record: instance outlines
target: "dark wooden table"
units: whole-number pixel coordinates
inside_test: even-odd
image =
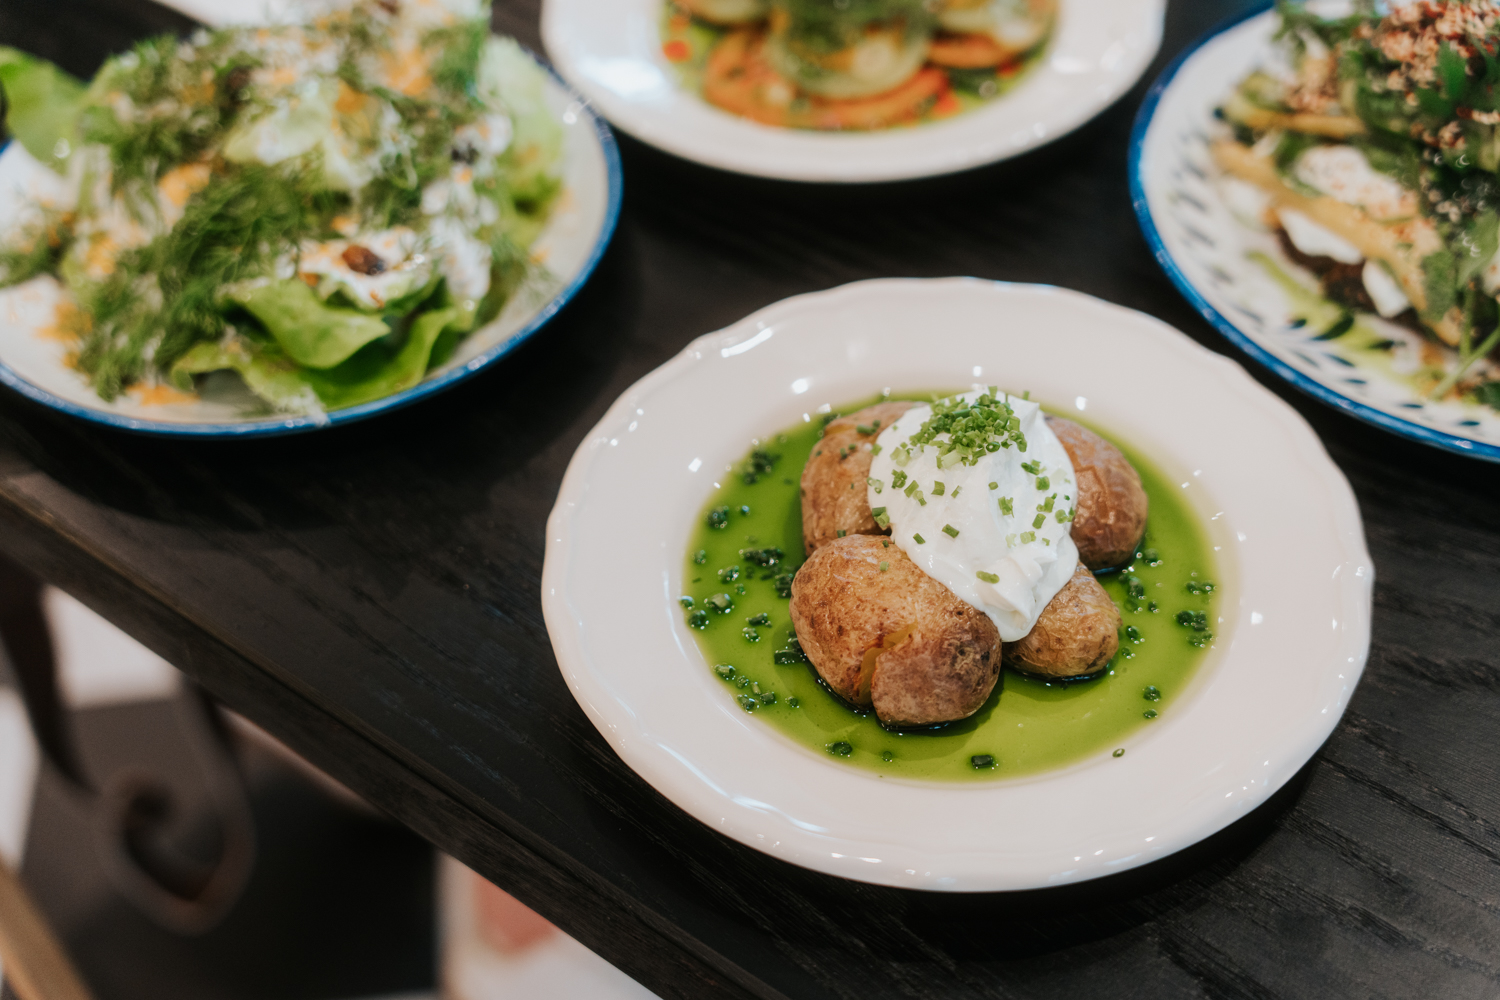
[[[944,896],[862,886],[792,868],[730,842],[686,817],[620,763],[570,697],[557,671],[539,606],[544,521],[571,452],[617,394],[695,337],[783,297],[873,276],[969,275],[1065,285],[1159,316],[1216,350],[1233,353],[1175,293],[1148,253],[1127,202],[1125,143],[1144,84],[1094,123],[1021,160],[947,179],[854,189],[804,187],[718,174],[623,140],[627,196],[618,236],[591,284],[549,329],[488,374],[437,400],[350,428],[263,443],[181,443],[121,435],[50,415],[9,394],[0,395],[0,550],[80,598],[360,793],[516,895],[664,997],[1497,997],[1500,983],[1500,469],[1409,445],[1267,382],[1311,421],[1356,488],[1378,570],[1374,640],[1368,672],[1336,734],[1296,780],[1264,808],[1204,844],[1148,868],[1069,889],[1010,895]],[[0,41],[39,50],[82,74],[134,35],[174,23],[141,0],[3,0]],[[1156,70],[1193,38],[1246,5],[1243,0],[1176,0]],[[537,46],[537,0],[497,0],[496,27]]]

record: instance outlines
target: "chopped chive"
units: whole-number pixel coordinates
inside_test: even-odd
[[[942,481],[934,481],[932,492],[934,496],[939,496],[944,495],[946,487]]]
[[[961,491],[962,487],[960,486],[955,488],[952,494],[952,498],[957,498]]]
[[[1043,525],[1046,519],[1045,515],[1038,513],[1033,522],[1033,528],[1038,529]]]
[[[925,540],[920,533],[914,533],[913,540],[918,544],[925,544]]]
[[[838,529],[836,532],[836,536],[839,538],[845,538],[847,533],[845,529]]]
[[[1057,495],[1055,493],[1048,496],[1043,503],[1037,506],[1036,510],[1046,513],[1050,513],[1053,511],[1056,498]]]
[[[736,668],[728,664],[720,664],[713,668],[714,672],[724,680],[732,680],[736,673]]]
[[[1022,544],[1028,544],[1035,541],[1036,536],[1034,531],[1025,531],[1019,536]]]
[[[976,572],[976,577],[982,581],[987,583],[994,584],[999,582],[999,576],[996,574],[981,570]]]
[[[750,642],[759,642],[762,636],[753,628],[747,627],[742,630],[742,634],[745,639]]]
[[[918,482],[914,479],[912,479],[903,492],[906,496],[910,497],[914,495],[918,488]]]
[[[877,495],[883,492],[883,481],[872,477],[867,477],[867,485],[873,488]]]
[[[882,572],[887,572],[890,565],[888,561],[882,561],[879,565],[879,570]]]
[[[921,506],[926,506],[927,501],[919,490],[915,498],[916,502]]]
[[[1035,482],[1036,487],[1039,491],[1048,489],[1050,486],[1050,481],[1048,476],[1038,476]]]
[[[679,600],[682,607],[690,609],[694,606],[694,599],[690,596],[682,596]]]
[[[1055,518],[1058,523],[1066,523],[1071,522],[1074,518],[1074,510],[1064,510],[1060,509],[1056,511]]]
[[[769,626],[771,623],[768,613],[761,613],[746,619],[747,623],[752,626]]]
[[[892,474],[892,488],[899,489],[905,485],[908,477],[905,472],[898,470]]]
[[[692,628],[700,630],[706,628],[709,623],[709,617],[707,612],[703,610],[692,611],[686,620]]]
[[[978,754],[971,756],[971,766],[977,770],[993,768],[996,762],[994,756],[989,754]]]
[[[880,454],[883,449],[878,443],[872,444],[871,452],[872,456]]]
[[[998,502],[1001,512],[1006,515],[1013,515],[1014,511],[1013,498],[1007,497],[1001,497]]]
[[[998,489],[998,483],[993,481],[988,484],[989,489],[993,491]]]
[[[885,529],[889,527],[890,522],[887,513],[887,508],[882,507],[872,509],[872,517],[880,528]]]
[[[951,524],[945,524],[942,530],[951,537],[955,538],[959,536],[960,531],[952,526]]]
[[[1039,475],[1042,470],[1041,462],[1033,460],[1032,462],[1022,463],[1021,468],[1028,473],[1034,475]]]
[[[876,427],[869,425],[865,425],[857,425],[856,429],[859,434],[868,436],[874,433]]]

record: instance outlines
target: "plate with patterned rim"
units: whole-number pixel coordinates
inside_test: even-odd
[[[1434,401],[1421,397],[1410,380],[1424,343],[1418,335],[1394,324],[1360,314],[1356,322],[1395,347],[1364,349],[1328,338],[1324,324],[1306,321],[1320,299],[1307,276],[1284,256],[1274,235],[1251,226],[1232,210],[1209,151],[1209,142],[1222,126],[1213,111],[1245,75],[1270,56],[1276,14],[1263,8],[1208,35],[1177,58],[1154,83],[1136,118],[1130,154],[1130,179],[1133,202],[1142,229],[1160,265],[1194,307],[1230,341],[1281,378],[1319,400],[1392,433],[1453,452],[1500,462],[1500,412],[1475,402]]]

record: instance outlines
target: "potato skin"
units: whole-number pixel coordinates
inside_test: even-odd
[[[838,537],[839,530],[848,535],[885,533],[874,521],[868,501],[867,482],[873,457],[871,447],[876,437],[915,404],[909,401],[891,401],[877,404],[829,423],[803,469],[800,487],[804,543],[807,554]],[[861,434],[857,428],[861,426],[873,427],[876,420],[880,426],[870,434]]]
[[[854,534],[821,545],[795,575],[789,611],[803,650],[829,687],[852,704],[873,707],[882,724],[899,727],[925,726],[967,717],[981,707],[993,689],[1000,672],[1001,641],[993,621],[926,574],[895,545],[878,536]],[[873,670],[866,671],[866,655],[884,645],[888,648],[871,656]]]
[[[1031,632],[1019,641],[1005,644],[1004,653],[1008,666],[1028,673],[1057,678],[1087,676],[1103,669],[1118,650],[1121,617],[1118,609],[1089,570],[1080,562],[1071,578],[1043,610]]]
[[[1143,537],[1148,514],[1148,499],[1137,472],[1120,451],[1102,437],[1072,421],[1049,415],[1046,421],[1066,450],[1074,468],[1079,492],[1071,534],[1084,565],[1091,569],[1111,568],[1129,562]]]

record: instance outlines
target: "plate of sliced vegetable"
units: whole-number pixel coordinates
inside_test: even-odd
[[[1399,435],[1459,453],[1500,461],[1500,145],[1500,73],[1493,54],[1500,39],[1500,6],[1436,1],[1386,10],[1335,4],[1292,4],[1255,14],[1216,33],[1188,51],[1154,86],[1137,119],[1131,165],[1135,210],[1159,261],[1178,287],[1222,333],[1280,377],[1326,403]]]
[[[1012,157],[1065,135],[1113,103],[1138,80],[1161,44],[1163,0],[663,0],[545,0],[542,15],[543,40],[560,73],[618,127],[671,153],[722,169],[760,176],[815,182],[875,182],[945,174]]]
[[[304,22],[294,17],[147,40],[110,59],[87,85],[24,53],[0,49],[0,81],[8,95],[8,142],[0,162],[0,382],[46,405],[97,423],[162,435],[231,436],[287,433],[356,420],[421,399],[485,368],[544,326],[587,280],[613,233],[623,189],[618,155],[610,132],[568,88],[514,41],[490,34],[488,4],[467,0],[401,4],[354,0]]]

